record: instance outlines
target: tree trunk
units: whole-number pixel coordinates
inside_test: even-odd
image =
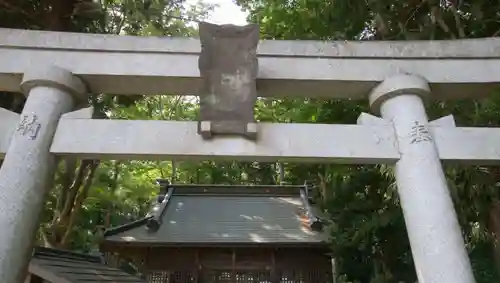
[[[45,4],[49,11],[46,15],[44,24],[45,26],[45,30],[58,31],[67,31],[71,30],[71,18],[73,13],[74,7],[77,2],[76,0],[45,0]]]
[[[66,170],[67,171],[63,172],[61,193],[59,195],[58,203],[54,212],[53,219],[49,225],[41,228],[42,239],[45,247],[66,248],[70,241],[73,229],[83,203],[87,197],[96,170],[99,164],[99,161],[87,160],[82,161],[75,175],[74,171],[76,163],[72,160],[65,160]]]
[[[171,162],[172,170],[172,174],[170,182],[174,184],[177,180],[177,164],[173,159]]]
[[[277,163],[278,167],[278,184],[281,185],[284,183],[285,172],[284,168],[284,164],[282,162],[278,162],[280,163]]]

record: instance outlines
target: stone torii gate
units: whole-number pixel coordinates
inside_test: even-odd
[[[117,36],[0,29],[0,91],[23,91],[27,100],[21,115],[2,109],[0,113],[0,152],[4,158],[0,173],[0,279],[2,283],[22,283],[44,198],[56,166],[55,157],[68,157],[100,159],[215,159],[230,160],[324,162],[356,164],[395,164],[395,173],[419,283],[473,283],[474,279],[440,160],[480,165],[500,163],[500,128],[457,128],[451,115],[429,122],[424,105],[424,99],[451,99],[487,96],[500,85],[500,38],[450,41],[364,42],[262,41],[258,44],[254,26],[224,32],[208,24],[206,32],[220,35],[200,39],[204,45],[202,54],[199,39]],[[74,111],[89,93],[135,94],[155,95],[159,94],[200,95],[202,102],[201,121],[139,121],[91,119],[91,108]],[[357,125],[295,124],[255,123],[249,106],[255,101],[256,90],[262,97],[312,97],[356,99],[369,99],[374,115],[361,113]],[[210,63],[219,67],[216,73],[206,68]]]

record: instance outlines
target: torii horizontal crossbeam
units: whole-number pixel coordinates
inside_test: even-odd
[[[440,99],[478,97],[490,94],[492,90],[500,85],[500,56],[497,51],[500,47],[500,38],[446,41],[364,42],[288,41],[261,41],[258,49],[259,71],[257,84],[259,95],[267,97],[312,97],[365,99],[370,89],[389,76],[403,72],[423,75],[432,86],[435,97]],[[55,65],[68,70],[86,80],[92,92],[127,95],[140,94],[158,95],[163,94],[197,95],[201,83],[198,66],[200,44],[198,39],[162,37],[141,37],[64,33],[55,32],[0,29],[0,90],[18,91],[22,74],[35,66]]]
[[[259,138],[256,142],[239,137],[221,137],[211,140],[204,140],[197,132],[197,122],[182,121],[134,120],[97,120],[88,118],[92,110],[88,108],[66,114],[59,122],[50,151],[59,156],[70,156],[87,159],[125,159],[148,160],[163,159],[186,160],[230,160],[249,161],[324,162],[350,164],[393,164],[400,158],[393,126],[366,122],[355,125],[307,124],[303,123],[292,124],[258,123]],[[437,120],[429,124],[429,128],[438,148],[440,160],[478,165],[500,165],[500,128],[455,127],[451,125],[444,125]],[[19,115],[0,108],[0,159],[4,156],[8,148],[12,134],[16,131]]]
[[[141,159],[211,160],[270,161],[303,162],[326,162],[350,164],[394,164],[400,157],[393,127],[389,125],[338,125],[316,124],[285,124],[259,123],[259,139],[255,142],[239,137],[221,137],[207,141],[197,135],[197,122],[166,121],[95,120],[86,118],[71,117],[72,112],[60,119],[50,152],[60,156],[70,156],[88,159]],[[476,128],[443,126],[436,122],[431,122],[429,128],[438,148],[439,155],[442,160],[478,165],[500,165],[500,128]],[[13,120],[10,126],[4,123],[2,131],[6,136],[0,144],[0,154],[4,155],[15,124]]]
[[[80,119],[61,119],[50,151],[57,155],[96,159],[164,159],[187,160],[224,160],[257,161],[321,162],[360,163],[391,163],[399,157],[393,142],[393,129],[388,126],[378,127],[351,125],[302,124],[282,124],[262,123],[258,124],[259,139],[254,141],[239,137],[218,137],[211,140],[204,140],[197,132],[197,122],[163,121],[102,120]]]
[[[155,159],[200,160],[280,161],[291,162],[327,162],[347,164],[393,164],[400,158],[392,126],[337,125],[315,124],[277,124],[263,123],[259,124],[259,140],[255,142],[238,137],[217,138],[207,142],[197,135],[197,122],[104,120],[76,119],[61,119],[50,151],[57,155],[101,159]],[[436,143],[441,160],[478,165],[500,164],[500,128],[453,128],[429,126]]]

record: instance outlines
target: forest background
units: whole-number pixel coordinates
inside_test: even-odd
[[[302,184],[307,181],[316,185],[320,202],[330,219],[331,248],[337,260],[338,282],[402,282],[415,283],[416,278],[402,214],[391,169],[385,166],[353,166],[325,164],[286,164],[241,162],[112,161],[62,159],[53,186],[47,198],[37,239],[40,245],[86,251],[94,251],[104,229],[139,218],[147,212],[158,191],[155,180],[163,177],[177,183],[256,184],[275,184],[279,183]],[[349,0],[326,1],[320,0],[236,0],[248,13],[248,22],[259,23],[262,39],[373,40],[433,40],[494,37],[500,35],[500,1],[484,0],[412,0],[400,1],[378,0],[355,1]],[[0,27],[60,31],[146,36],[197,36],[195,21],[205,20],[214,7],[201,3],[187,6],[184,0],[0,0]],[[445,165],[446,175],[478,283],[500,282],[500,212],[499,189],[500,171],[498,167],[470,167]],[[303,99],[260,99],[255,107],[258,121],[325,123],[354,123],[361,111],[368,111],[367,101]],[[105,94],[96,94],[89,103],[112,119],[195,120],[198,106],[196,98],[187,99],[171,95],[121,97]],[[492,93],[487,100],[473,101],[435,102],[428,106],[431,119],[452,113],[460,126],[500,126],[500,93]],[[0,106],[19,113],[26,99],[19,93],[1,93]]]

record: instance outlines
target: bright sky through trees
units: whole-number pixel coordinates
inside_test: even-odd
[[[227,24],[244,25],[247,23],[246,20],[247,13],[243,12],[240,7],[234,4],[232,0],[201,0],[201,2],[212,4],[216,4],[217,6],[210,16],[208,21],[212,23],[219,24]],[[187,3],[190,4],[196,4],[199,0],[188,0]]]

